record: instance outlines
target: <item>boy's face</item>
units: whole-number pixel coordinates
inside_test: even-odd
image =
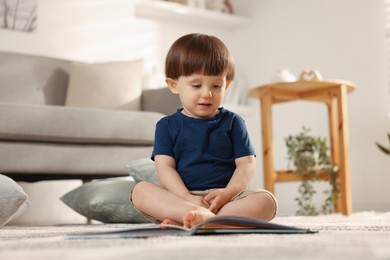
[[[189,117],[198,118],[209,118],[214,116],[219,113],[218,109],[222,104],[225,92],[230,82],[226,82],[226,75],[214,76],[208,76],[195,73],[189,76],[180,76],[177,80],[169,78],[166,79],[167,84],[172,92],[179,95],[183,108],[183,113]]]

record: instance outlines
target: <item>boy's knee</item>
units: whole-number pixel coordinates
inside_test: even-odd
[[[267,218],[268,220],[272,220],[276,215],[278,206],[277,207],[277,202],[274,196],[268,193],[263,193],[263,203],[265,204],[265,208],[270,209],[268,210],[267,211],[268,214]]]
[[[130,200],[136,207],[140,200],[140,199],[144,197],[143,192],[144,192],[146,187],[149,183],[147,182],[140,182],[136,184],[132,190],[130,196]]]

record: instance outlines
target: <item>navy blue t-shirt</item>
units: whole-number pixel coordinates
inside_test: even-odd
[[[157,123],[156,127],[154,149],[152,155],[153,161],[155,155],[167,155],[175,158],[176,164],[176,169],[183,180],[186,186],[190,191],[197,190],[203,190],[213,188],[225,188],[231,178],[236,167],[234,159],[250,155],[255,155],[254,149],[250,141],[244,121],[240,116],[223,108],[220,108],[220,113],[211,118],[202,119],[189,117],[182,113],[182,109],[171,115],[163,118]]]

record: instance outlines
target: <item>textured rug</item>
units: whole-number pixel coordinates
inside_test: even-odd
[[[38,259],[48,259],[60,260],[71,259],[91,259],[95,260],[102,259],[170,259],[200,260],[207,259],[258,259],[366,259],[390,259],[390,213],[360,212],[347,217],[339,214],[313,217],[278,217],[272,222],[317,230],[317,234],[293,235],[232,235],[210,236],[178,237],[173,236],[156,238],[140,239],[104,239],[74,240],[66,239],[65,235],[85,232],[118,230],[135,226],[130,224],[61,225],[39,226],[6,226],[0,229],[0,260]]]

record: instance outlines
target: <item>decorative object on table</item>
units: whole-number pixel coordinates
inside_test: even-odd
[[[291,73],[290,73],[288,69],[281,69],[273,76],[272,81],[273,82],[291,82],[296,81],[296,77]]]
[[[137,211],[129,200],[131,191],[135,185],[135,181],[118,178],[112,178],[110,179],[98,180],[87,183],[69,192],[60,198],[64,203],[77,212],[85,217],[106,223],[144,223],[151,222],[141,215]]]
[[[0,0],[0,6],[3,8],[0,8],[0,28],[22,31],[30,32],[35,30],[36,26],[37,16],[37,0]]]
[[[285,140],[288,152],[287,152],[289,161],[293,163],[294,167],[294,173],[301,177],[302,181],[298,190],[300,196],[294,199],[297,201],[299,208],[296,214],[299,215],[307,215],[312,216],[320,214],[330,214],[333,212],[334,204],[338,195],[339,191],[336,181],[336,176],[338,168],[336,164],[332,163],[329,154],[329,148],[325,138],[311,136],[309,135],[310,129],[303,127],[302,131],[296,135],[289,135]],[[316,193],[313,184],[315,181],[324,181],[319,178],[320,174],[329,174],[328,183],[329,181],[330,190],[325,190],[324,192],[327,196],[321,207],[321,210],[317,210],[317,208],[313,202],[313,197]]]
[[[8,223],[11,219],[15,218],[24,212],[28,208],[29,204],[28,200],[28,196],[20,186],[14,181],[10,178],[4,175],[0,175],[0,227]]]
[[[301,73],[299,81],[319,81],[323,80],[323,79],[320,73],[316,70],[305,70]]]
[[[378,142],[376,142],[377,147],[384,153],[388,155],[390,155],[390,148],[388,147],[386,147]],[[389,143],[390,143],[390,132],[388,132],[387,135]]]

